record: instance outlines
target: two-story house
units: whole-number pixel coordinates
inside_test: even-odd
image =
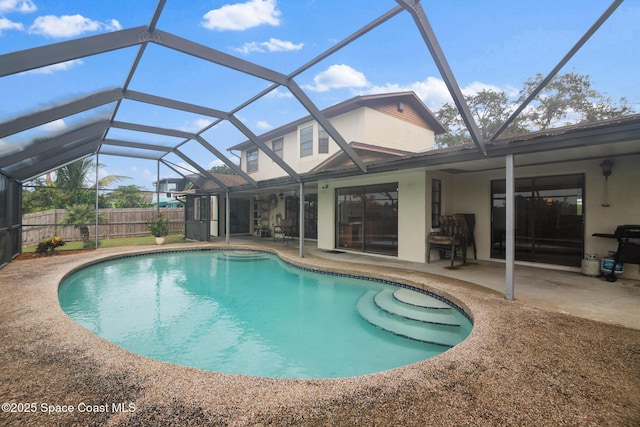
[[[593,234],[610,233],[620,224],[640,223],[640,178],[638,140],[628,129],[634,129],[640,121],[639,115],[603,121],[595,124],[581,124],[486,142],[486,154],[481,153],[473,144],[445,149],[434,149],[434,136],[446,130],[413,92],[389,94],[358,96],[323,110],[323,115],[343,140],[339,145],[314,117],[308,116],[259,136],[258,142],[249,140],[230,148],[240,156],[242,170],[259,185],[240,184],[230,187],[228,210],[222,189],[206,188],[205,193],[211,195],[210,212],[210,237],[244,232],[266,237],[280,231],[284,220],[291,224],[290,235],[300,236],[300,224],[305,238],[316,239],[318,249],[352,251],[392,256],[402,261],[425,262],[427,256],[426,235],[439,227],[440,214],[465,214],[475,225],[473,247],[468,254],[484,260],[505,260],[509,229],[515,234],[515,261],[578,268],[586,254],[597,254],[600,258],[617,249],[616,239],[604,239]],[[506,201],[514,199],[515,216],[510,226],[506,219]],[[637,264],[625,266],[625,276],[638,277],[640,271]],[[354,154],[366,167],[363,172],[354,161]],[[613,172],[603,170],[605,164],[613,165]]]
[[[433,149],[435,135],[446,131],[432,113],[412,91],[389,94],[358,96],[323,110],[324,115],[363,162],[367,164]],[[338,194],[340,209],[338,247],[394,255],[398,253],[397,178],[385,179],[381,182],[341,189]],[[264,134],[260,138],[274,154],[299,173],[321,173],[326,170],[352,165],[352,161],[316,120],[311,115]],[[295,187],[272,190],[254,196],[250,219],[252,232],[257,235],[273,235],[285,218],[293,221],[293,234],[298,234],[299,214],[299,198]],[[257,181],[273,180],[288,175],[281,166],[251,141],[246,141],[230,148],[231,151],[239,151],[242,169]],[[318,229],[318,188],[310,188],[305,194],[305,237],[318,238],[328,231]],[[369,202],[356,207],[357,200]]]

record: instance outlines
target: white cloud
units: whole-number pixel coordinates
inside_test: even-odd
[[[52,74],[56,72],[62,71],[66,71],[76,66],[83,64],[83,60],[77,59],[76,60],[72,60],[44,67],[38,68],[33,70],[27,71],[23,74],[29,74],[27,73],[36,74]]]
[[[0,13],[18,12],[25,13],[33,12],[37,10],[36,5],[30,0],[0,0]]]
[[[270,38],[269,41],[259,43],[255,42],[245,43],[242,47],[234,49],[244,54],[248,54],[252,52],[261,52],[259,53],[268,52],[296,51],[302,49],[304,43],[296,44],[290,41],[285,41],[278,39],[274,38]]]
[[[108,31],[118,31],[123,29],[122,25],[116,19],[112,19],[107,22],[109,23],[104,23],[102,24],[103,28],[104,29]]]
[[[259,43],[255,42],[248,42],[250,43],[245,43],[242,47],[238,48],[234,48],[235,51],[242,53],[246,55],[253,52],[263,52],[265,51],[261,48]]]
[[[211,120],[204,118],[198,118],[200,119],[195,119],[191,121],[185,126],[182,129],[183,131],[188,132],[197,132],[201,130],[205,127],[211,124],[212,122]]]
[[[313,91],[324,92],[334,89],[345,88],[358,88],[370,86],[365,76],[362,72],[356,70],[349,66],[344,64],[331,65],[327,70],[326,70],[318,74],[314,77],[314,86],[306,85],[305,88]]]
[[[41,16],[36,19],[29,29],[30,33],[52,38],[61,38],[77,36],[87,32],[91,32],[103,30],[108,31],[116,31],[122,29],[120,23],[116,20],[111,20],[105,24],[82,16],[77,14],[75,15],[65,15],[58,17],[53,15]]]
[[[273,128],[273,126],[266,121],[262,120],[260,120],[256,122],[256,127],[261,130],[269,130]]]
[[[0,152],[5,151],[7,151],[14,147],[15,146],[6,141],[2,139],[0,139]]]
[[[63,119],[57,119],[57,120],[50,122],[40,126],[41,129],[48,132],[58,132],[67,128],[67,124],[65,123]]]
[[[465,96],[474,95],[484,90],[491,91],[500,92],[504,90],[497,86],[476,81],[474,81],[465,87],[460,89]]]
[[[270,38],[268,42],[263,42],[261,45],[265,47],[269,52],[288,51],[296,51],[302,49],[303,43],[296,44],[290,41],[286,41],[274,38]]]
[[[293,95],[290,91],[286,90],[281,90],[281,88],[279,87],[271,91],[264,97],[269,98],[274,98],[278,99],[287,98],[291,98],[294,96]]]
[[[420,99],[432,110],[437,110],[444,104],[453,101],[451,97],[444,81],[435,77],[429,77],[423,81],[415,82],[405,85],[396,84],[394,83],[381,86],[375,86],[367,88],[366,93],[384,93],[410,91],[415,92]]]
[[[433,112],[439,109],[446,103],[451,102],[452,104],[453,100],[445,83],[442,79],[431,76],[424,80],[403,85],[392,83],[380,86],[372,86],[367,88],[364,92],[369,94],[378,93],[385,93],[407,91],[413,91]],[[483,90],[504,91],[510,96],[517,95],[518,91],[511,87],[501,88],[495,85],[475,81],[460,89],[464,96],[476,94]]]
[[[220,31],[231,30],[240,31],[266,24],[277,27],[280,23],[279,17],[281,13],[276,7],[276,0],[252,0],[245,3],[239,3],[223,6],[218,9],[211,10],[204,15],[202,26],[207,29]]]
[[[24,30],[24,26],[22,23],[14,22],[6,18],[2,17],[0,17],[0,35],[1,35],[3,31],[10,30],[17,30],[21,31]]]

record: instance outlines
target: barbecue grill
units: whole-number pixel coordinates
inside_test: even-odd
[[[610,282],[616,281],[615,271],[618,264],[625,262],[635,264],[640,264],[640,225],[619,225],[616,229],[613,235],[608,234],[594,233],[593,236],[604,237],[612,237],[617,239],[618,243],[618,248],[615,254],[613,266],[610,273],[605,276],[606,280]]]

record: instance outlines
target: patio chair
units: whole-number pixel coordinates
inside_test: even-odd
[[[448,250],[450,254],[451,267],[453,267],[457,251],[461,252],[463,264],[466,264],[467,240],[467,231],[465,227],[466,222],[459,219],[452,215],[443,215],[440,219],[441,230],[437,232],[431,232],[427,237],[427,263],[430,263],[430,254],[432,249],[439,249],[441,258],[443,258]]]
[[[274,241],[276,240],[276,236],[281,237],[284,242],[288,242],[288,240],[293,238],[294,229],[293,224],[293,218],[286,218],[281,221],[280,225],[276,225],[274,228]]]
[[[454,214],[453,216],[461,222],[466,232],[466,244],[467,248],[471,249],[472,247],[474,257],[477,261],[477,251],[475,239],[475,214],[465,213],[467,214]]]

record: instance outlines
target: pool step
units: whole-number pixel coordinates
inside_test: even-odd
[[[432,296],[404,288],[400,288],[392,292],[395,299],[409,305],[431,309],[437,310],[438,309],[449,310],[453,309],[450,305]]]
[[[459,319],[452,313],[454,313],[450,306],[443,302],[424,294],[424,296],[430,298],[438,304],[432,304],[438,307],[428,306],[411,305],[403,301],[396,298],[394,290],[383,290],[374,295],[374,302],[382,310],[399,317],[428,323],[452,326],[460,326]],[[422,295],[416,292],[417,295]]]
[[[216,257],[222,259],[229,261],[252,261],[265,260],[269,259],[269,255],[267,254],[251,251],[228,251],[230,252],[220,253],[216,254]]]
[[[461,341],[461,327],[447,324],[429,323],[419,320],[405,318],[384,310],[376,304],[375,298],[380,293],[377,291],[369,291],[360,297],[356,304],[356,308],[362,318],[371,324],[381,329],[400,336],[427,343],[448,347],[452,347]],[[404,304],[400,300],[396,304]],[[398,309],[395,311],[402,311]]]

